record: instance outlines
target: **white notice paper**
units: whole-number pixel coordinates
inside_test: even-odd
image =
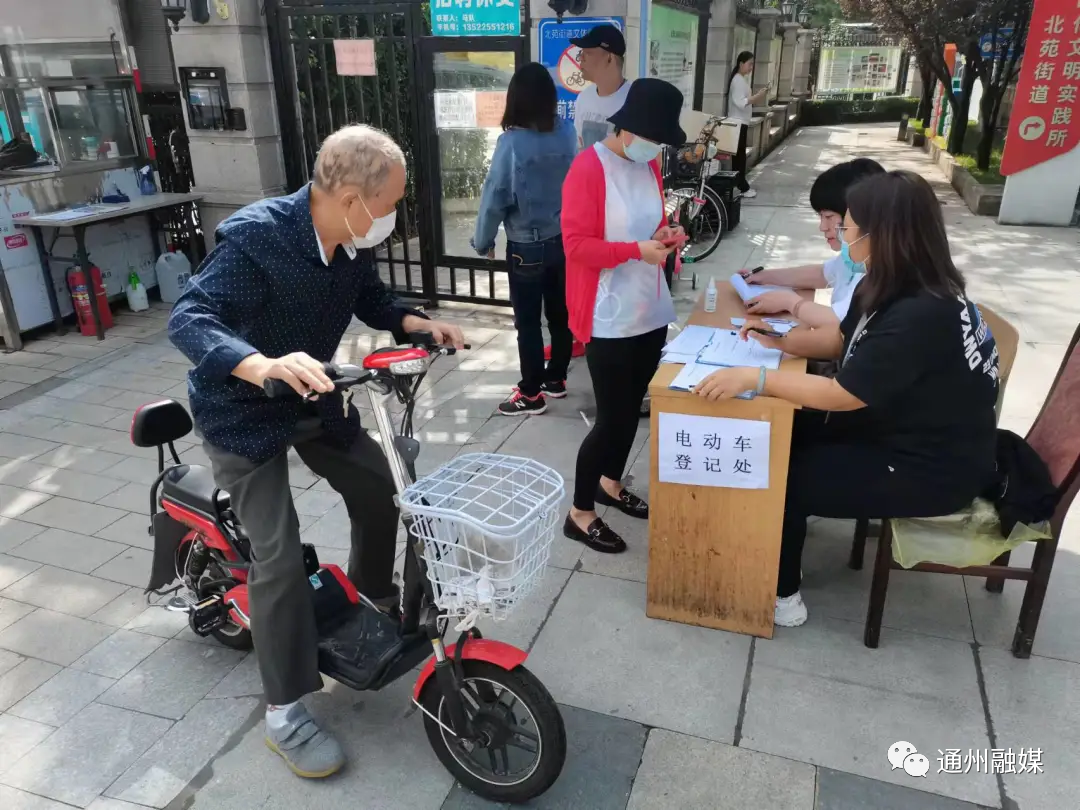
[[[660,482],[686,485],[749,489],[767,489],[769,485],[769,461],[770,423],[765,421],[697,416],[659,412],[658,472]]]
[[[374,39],[335,39],[334,43],[336,66],[336,71],[339,76],[376,76],[377,72]]]
[[[780,286],[762,285],[749,285],[739,273],[735,273],[730,278],[730,282],[738,295],[744,303],[768,292],[777,291],[789,291],[793,288]]]
[[[477,128],[477,116],[476,95],[474,91],[436,91],[434,95],[435,121],[437,129]]]

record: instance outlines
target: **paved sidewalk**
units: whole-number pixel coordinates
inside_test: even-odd
[[[880,650],[863,648],[862,631],[870,573],[846,569],[852,525],[823,519],[812,523],[804,592],[812,618],[802,629],[781,629],[768,641],[647,619],[644,614],[647,537],[646,526],[616,515],[609,519],[631,543],[626,555],[601,556],[558,537],[548,577],[529,604],[491,635],[530,649],[529,665],[562,705],[571,747],[563,777],[535,806],[579,810],[877,810],[1002,808],[1036,810],[1075,807],[1080,789],[1075,753],[1080,744],[1080,522],[1067,525],[1032,659],[1017,662],[1008,651],[1023,589],[1012,582],[1000,596],[961,578],[897,573],[891,586]],[[25,353],[0,356],[0,809],[9,810],[176,808],[244,810],[335,806],[382,810],[470,810],[489,806],[456,787],[430,751],[418,717],[402,720],[411,684],[403,680],[380,693],[358,694],[330,682],[311,706],[341,738],[352,758],[343,774],[317,784],[291,776],[262,743],[261,687],[253,658],[194,638],[180,616],[146,604],[141,592],[148,575],[147,488],[157,469],[152,452],[132,447],[126,433],[133,408],[156,395],[184,398],[187,363],[164,339],[165,308],[120,316],[105,345],[74,336],[32,342]],[[722,277],[741,267],[818,261],[829,255],[807,203],[809,183],[821,169],[857,154],[924,173],[940,191],[958,263],[976,297],[1019,326],[1023,341],[1005,402],[1004,425],[1022,431],[1034,417],[1080,315],[1080,230],[1005,227],[970,214],[924,155],[895,141],[892,126],[802,129],[761,165],[754,181],[760,196],[743,210],[743,224],[698,271]],[[590,406],[587,371],[579,360],[571,371],[571,395],[541,416],[518,421],[491,415],[517,377],[515,337],[506,311],[453,307],[442,313],[466,326],[475,349],[435,368],[418,409],[421,473],[462,452],[484,450],[531,456],[560,470],[571,490],[575,457]],[[328,562],[344,562],[348,544],[346,514],[338,496],[294,459],[291,481],[305,536]],[[1042,774],[961,773],[938,773],[938,749],[1041,751]],[[924,780],[890,768],[887,747],[908,740],[931,760]],[[357,326],[344,341],[340,357],[355,359],[386,341]],[[647,423],[642,422],[631,468],[641,490],[648,488]],[[201,462],[204,454],[190,441],[181,441],[182,461]],[[679,310],[685,315],[695,294],[679,281]]]

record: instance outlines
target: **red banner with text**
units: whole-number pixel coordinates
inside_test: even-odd
[[[1009,176],[1071,151],[1080,141],[1080,117],[1076,113],[1080,82],[1080,0],[1035,0],[1016,91],[1000,173]]]

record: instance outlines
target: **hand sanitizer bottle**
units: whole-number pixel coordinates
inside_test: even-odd
[[[705,312],[712,313],[716,311],[717,301],[717,291],[714,277],[710,277],[706,290],[704,308]]]

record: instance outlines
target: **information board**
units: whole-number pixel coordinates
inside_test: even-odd
[[[625,34],[625,26],[623,17],[573,17],[561,23],[555,18],[542,18],[538,24],[538,34],[541,63],[551,71],[557,87],[559,116],[567,121],[573,122],[577,96],[588,85],[581,73],[579,58],[580,49],[570,44],[570,40],[582,37],[591,29],[600,25],[613,25]]]
[[[698,17],[693,14],[653,4],[650,25],[649,75],[671,83],[683,93],[683,109],[691,109],[693,104],[695,69],[698,40]]]
[[[519,0],[430,0],[430,8],[432,31],[435,36],[520,36],[520,24],[521,12]]]
[[[1080,142],[1080,119],[1076,116],[1078,94],[1080,90],[1080,9],[1076,0],[1035,0],[1012,110],[1009,118],[1007,138],[1000,171],[1006,176],[1019,172],[1071,151]]]

